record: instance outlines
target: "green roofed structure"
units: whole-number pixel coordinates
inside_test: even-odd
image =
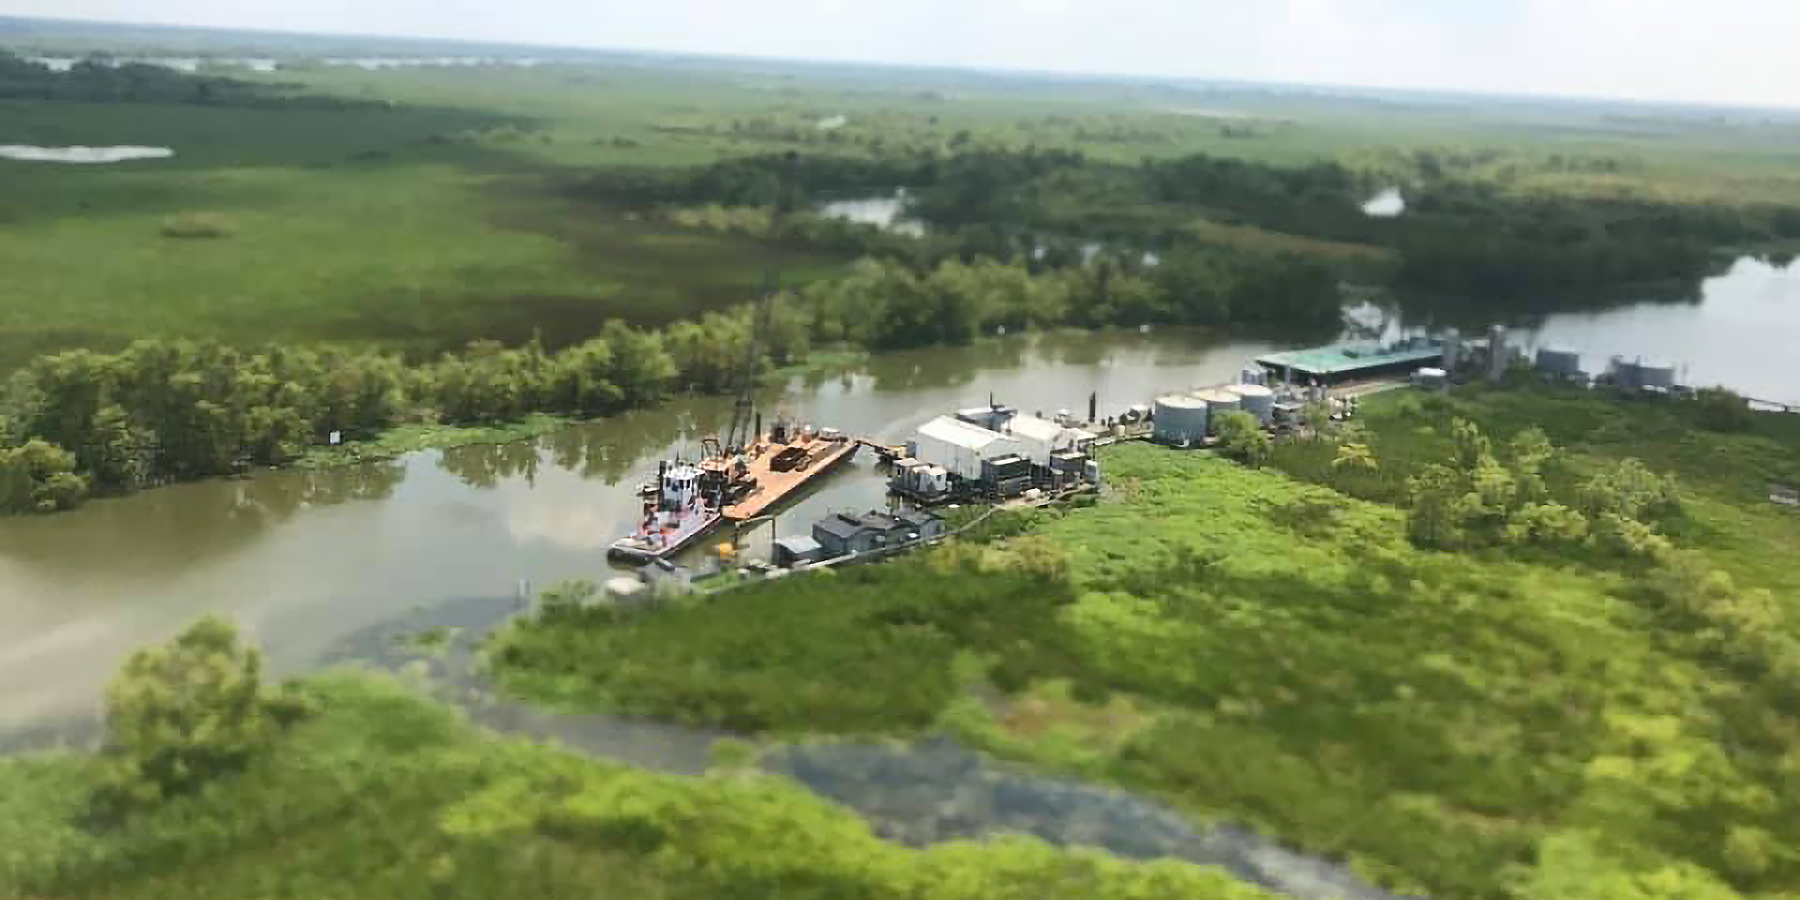
[[[1441,365],[1445,357],[1442,343],[1424,338],[1412,338],[1392,344],[1359,343],[1343,344],[1269,354],[1258,358],[1257,363],[1267,369],[1277,378],[1292,383],[1308,383],[1333,384],[1392,375],[1409,374],[1419,368]]]

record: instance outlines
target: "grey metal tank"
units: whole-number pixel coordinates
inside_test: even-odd
[[[1559,348],[1546,347],[1537,350],[1535,364],[1536,371],[1542,375],[1560,378],[1572,378],[1582,374],[1581,363],[1581,355],[1575,351]]]
[[[1224,389],[1209,389],[1195,392],[1191,397],[1205,403],[1209,410],[1208,425],[1210,433],[1216,432],[1218,417],[1224,413],[1242,411],[1242,398],[1235,392]]]
[[[1261,424],[1267,426],[1273,423],[1275,398],[1274,393],[1270,388],[1255,384],[1238,384],[1227,389],[1238,396],[1243,410],[1256,417]]]
[[[1209,421],[1209,405],[1204,401],[1192,397],[1168,396],[1156,400],[1154,406],[1153,437],[1156,442],[1177,446],[1196,444],[1202,441],[1208,433]]]
[[[1659,361],[1641,361],[1638,366],[1638,373],[1642,387],[1663,390],[1668,390],[1674,387],[1676,376],[1676,369],[1674,365]]]

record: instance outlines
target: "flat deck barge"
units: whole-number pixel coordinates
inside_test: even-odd
[[[861,442],[841,437],[828,439],[817,436],[783,445],[765,442],[757,455],[747,461],[748,476],[756,485],[736,503],[725,507],[724,515],[727,520],[742,521],[758,518],[800,491],[812,480],[827,473],[855,455]],[[799,455],[786,452],[795,449],[805,451],[799,462],[783,471],[777,471],[776,461],[785,454],[791,459]]]

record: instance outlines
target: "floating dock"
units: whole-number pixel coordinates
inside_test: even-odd
[[[856,454],[862,442],[842,437],[830,439],[815,436],[783,445],[765,441],[756,455],[746,461],[747,477],[754,485],[749,492],[723,510],[725,519],[739,522],[759,518],[801,490],[812,480],[827,473]],[[794,450],[802,451],[803,455],[792,454]]]

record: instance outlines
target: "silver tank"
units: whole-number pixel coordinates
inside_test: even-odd
[[[1648,361],[1639,363],[1638,373],[1642,387],[1668,390],[1675,385],[1676,371],[1674,366],[1660,361]]]
[[[1223,389],[1211,389],[1195,392],[1191,397],[1208,405],[1208,420],[1209,433],[1216,432],[1216,420],[1222,413],[1242,411],[1242,398],[1235,392]]]
[[[1155,400],[1153,437],[1157,442],[1178,446],[1198,443],[1208,434],[1209,418],[1208,403],[1191,397],[1169,396]]]
[[[1273,391],[1266,387],[1254,384],[1239,384],[1228,389],[1239,397],[1242,409],[1254,416],[1265,426],[1273,424],[1275,397]]]

